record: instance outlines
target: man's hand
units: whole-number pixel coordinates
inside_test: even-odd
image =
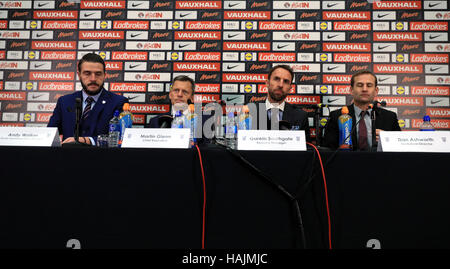
[[[378,142],[379,141],[379,137],[380,131],[385,131],[381,129],[376,129],[376,141]]]
[[[91,142],[90,139],[87,137],[79,137],[79,142],[82,143],[89,144],[90,146]],[[68,137],[70,138],[66,138],[62,143],[62,144],[67,143],[75,142],[75,138],[73,137]]]

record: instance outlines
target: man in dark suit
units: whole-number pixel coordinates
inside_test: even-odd
[[[82,57],[78,64],[78,68],[77,72],[83,89],[79,91],[60,97],[49,121],[48,127],[58,127],[59,132],[63,137],[62,144],[76,142],[74,137],[76,126],[76,98],[82,99],[82,112],[80,116],[80,127],[79,142],[87,144],[95,144],[98,134],[108,134],[109,122],[113,115],[115,110],[122,111],[123,104],[128,102],[127,98],[110,92],[103,88],[105,77],[105,64],[103,60],[99,55],[92,53],[88,53]]]
[[[353,104],[348,106],[349,114],[352,118],[353,126],[357,123],[352,134],[353,150],[361,150],[366,151],[377,145],[372,142],[372,133],[371,112],[375,113],[375,129],[376,141],[378,141],[380,131],[401,131],[398,122],[397,115],[393,112],[378,107],[373,111],[369,106],[374,102],[379,90],[376,77],[371,71],[362,71],[353,75],[351,79],[351,93],[353,97]],[[330,116],[325,130],[324,141],[324,146],[334,149],[339,148],[339,135],[338,118],[341,114],[341,108],[330,113]],[[362,118],[365,120],[360,120]]]
[[[273,129],[273,127],[277,129],[282,129],[305,130],[306,140],[310,142],[310,137],[309,124],[307,114],[305,111],[293,105],[286,102],[285,100],[291,88],[294,74],[292,68],[287,65],[276,65],[269,71],[268,78],[266,82],[267,89],[268,89],[266,101],[257,105],[265,106],[265,111],[257,107],[258,121],[258,129]],[[280,123],[279,127],[272,123],[277,121],[281,122]],[[264,116],[260,115],[261,111],[267,112]],[[267,125],[262,124],[267,117]]]
[[[188,112],[188,104],[193,103],[194,99],[194,95],[195,85],[194,81],[190,77],[183,75],[181,75],[174,78],[172,82],[171,88],[169,94],[169,98],[171,102],[171,111],[157,116],[151,119],[149,123],[149,128],[161,128],[160,119],[169,116],[174,117],[177,110],[178,111],[182,111],[182,113],[187,114]]]

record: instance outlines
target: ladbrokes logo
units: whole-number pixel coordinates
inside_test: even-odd
[[[130,104],[130,111],[133,113],[164,113],[169,112],[169,105],[157,104]]]
[[[49,121],[51,116],[52,116],[52,113],[37,113],[37,117],[36,122],[47,122]]]
[[[448,22],[410,22],[410,30],[415,31],[448,31]]]
[[[78,22],[76,21],[55,21],[51,20],[53,21],[43,21],[43,29],[78,29]]]
[[[145,92],[146,90],[146,84],[144,83],[111,83],[109,91],[127,92]]]
[[[446,117],[446,118],[450,117],[450,108],[427,108],[426,113],[426,114],[431,116],[432,117]]]
[[[83,9],[124,9],[126,6],[125,1],[96,1],[82,0],[80,4],[80,8]]]
[[[341,83],[348,84],[350,83],[351,75],[330,75],[324,74],[323,77],[323,83],[336,84]]]
[[[386,101],[387,105],[390,106],[423,106],[423,98],[421,97],[378,97],[377,100],[381,102],[382,101]]]
[[[74,80],[74,73],[72,72],[30,72],[29,75],[29,79],[32,80]]]
[[[220,61],[221,59],[221,53],[219,52],[186,52],[184,55],[184,59],[188,61]]]
[[[401,33],[381,32],[374,32],[374,41],[422,41],[422,33],[418,32],[409,32]]]
[[[334,30],[351,31],[349,30],[358,31],[370,31],[371,29],[371,23],[369,22],[364,22],[360,21],[362,22],[335,22],[333,23],[334,27]]]
[[[326,20],[370,20],[371,16],[370,17],[370,12],[362,11],[343,11],[337,12],[323,11],[323,19]]]
[[[267,79],[267,74],[244,74],[231,73],[227,74],[223,74],[222,77],[222,81],[225,82],[253,82],[251,83],[260,82],[265,82]]]
[[[36,19],[77,19],[78,17],[78,11],[34,11],[33,14],[33,18]]]
[[[25,100],[26,96],[26,93],[24,92],[0,92],[0,100]]]
[[[262,30],[296,30],[296,22],[292,21],[281,22],[277,21],[260,21],[259,24],[259,29]]]
[[[408,9],[422,9],[422,4],[421,6],[422,1],[373,1],[373,9],[376,10],[389,10]]]
[[[224,19],[230,19],[237,20],[235,19],[241,20],[239,19],[246,20],[270,20],[271,18],[271,12],[269,11],[225,11],[224,14]]]
[[[190,30],[221,30],[222,28],[222,22],[220,21],[208,21],[210,22],[204,21],[186,21],[185,24],[185,29]]]
[[[75,88],[74,83],[70,82],[39,82],[39,85],[38,90],[41,91],[74,91]]]
[[[334,88],[334,94],[340,94],[347,95],[351,94],[351,89],[349,85],[336,85]]]
[[[107,31],[109,32],[101,31],[80,31],[79,34],[79,39],[124,39],[124,32],[122,31]]]
[[[270,42],[224,42],[224,50],[232,50],[241,51],[245,50],[252,51],[266,51],[270,50]]]
[[[288,62],[295,61],[296,55],[295,53],[259,53],[259,61],[281,62]]]
[[[364,63],[370,62],[372,61],[371,56],[371,54],[364,54],[344,53],[335,53],[334,56],[334,61],[337,62],[366,62]]]
[[[371,44],[367,43],[323,43],[323,51],[353,51],[370,52],[371,50]]]
[[[411,54],[411,62],[416,63],[449,63],[449,55],[447,54]]]
[[[221,32],[190,32],[180,31],[176,31],[175,34],[175,39],[178,40],[220,40],[221,38]]]
[[[176,9],[221,9],[222,7],[222,1],[176,1]]]
[[[195,91],[195,92],[204,93],[219,93],[220,91],[220,84],[196,84]]]
[[[437,96],[439,95],[446,96],[450,95],[449,87],[443,87],[425,86],[412,86],[411,94],[414,95],[420,95]]]
[[[391,64],[393,65],[374,64],[374,72],[377,73],[423,73],[423,66],[421,65],[405,65],[397,64],[399,65]]]
[[[44,60],[75,60],[76,58],[76,52],[74,51],[43,51],[41,54],[41,59]]]
[[[75,50],[76,48],[76,42],[74,41],[32,41],[32,46],[31,44],[32,49],[37,50],[55,49],[62,50]]]
[[[450,127],[450,120],[444,119],[432,119],[431,122],[434,128],[437,129],[449,129]],[[412,128],[420,128],[421,125],[423,121],[422,119],[412,119]]]
[[[143,61],[144,60],[148,60],[148,53],[146,52],[125,52],[113,51],[112,54],[112,60],[139,60]]]
[[[149,22],[147,21],[114,21],[113,24],[113,29],[117,29],[134,30],[148,30],[149,28]]]

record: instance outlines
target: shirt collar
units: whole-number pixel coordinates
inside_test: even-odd
[[[284,111],[285,106],[285,102],[284,100],[281,104],[277,103],[270,103],[268,99],[268,97],[265,102],[266,106],[266,110],[272,109],[273,108],[277,108],[282,111]]]
[[[84,90],[82,90],[83,103],[85,103],[87,98],[90,96],[94,99],[94,103],[98,103],[97,102],[103,90],[103,88],[102,88],[99,93],[93,96],[86,94]]]
[[[355,116],[360,117],[361,111],[362,111],[358,106],[354,105],[352,106],[354,106]],[[372,110],[373,109],[368,109],[365,111],[367,111],[369,115],[370,115],[370,114]],[[367,113],[366,114],[367,116]]]

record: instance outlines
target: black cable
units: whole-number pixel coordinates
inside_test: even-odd
[[[235,157],[242,161],[245,164],[252,169],[259,175],[264,179],[271,185],[277,189],[288,198],[289,201],[295,202],[295,206],[296,214],[299,225],[300,232],[302,241],[302,245],[303,249],[306,249],[306,239],[304,231],[304,227],[302,217],[298,200],[279,184],[275,182],[267,175],[249,161],[242,156],[238,151],[226,146],[218,144],[223,147]]]

